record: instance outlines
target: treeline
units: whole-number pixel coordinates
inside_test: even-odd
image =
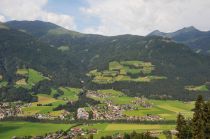
[[[4,87],[0,88],[0,101],[3,102],[5,101],[6,102],[20,101],[29,102],[34,102],[38,100],[37,96],[33,96],[32,93],[31,95],[27,89],[21,87],[17,88],[13,86],[6,86],[8,87]]]
[[[106,123],[120,123],[137,124],[148,124],[157,125],[155,124],[162,125],[169,125],[176,124],[176,121],[172,120],[168,120],[154,121],[149,121],[133,120],[86,120],[78,119],[80,120],[74,119],[76,120],[72,120],[64,119],[66,120],[56,119],[51,120],[49,119],[38,119],[34,117],[7,117],[5,118],[0,120],[1,121],[23,121],[43,123],[57,123],[62,124],[60,123],[65,124],[89,124]]]
[[[199,95],[195,103],[195,108],[193,109],[194,113],[193,118],[191,119],[187,119],[181,114],[178,115],[177,119],[177,123],[176,130],[178,131],[177,136],[178,139],[210,139],[210,101],[206,102],[204,101],[202,96],[200,95]]]

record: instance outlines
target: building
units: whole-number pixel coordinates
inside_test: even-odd
[[[89,117],[89,113],[87,112],[86,111],[84,108],[78,108],[77,113],[77,119],[82,119],[87,120]]]

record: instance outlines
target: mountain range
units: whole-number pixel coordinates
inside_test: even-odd
[[[209,32],[201,32],[192,27],[181,30],[174,33],[162,33],[158,31],[153,32],[147,36],[128,35],[110,36],[106,36],[91,34],[85,34],[69,30],[48,22],[38,21],[10,21],[5,23],[0,23],[0,74],[4,80],[8,82],[7,89],[13,86],[17,77],[16,73],[17,69],[24,68],[32,68],[42,73],[46,76],[50,78],[50,83],[52,87],[67,86],[78,87],[95,90],[112,88],[116,90],[120,90],[131,96],[146,96],[152,98],[161,98],[180,99],[184,100],[189,99],[193,99],[200,93],[210,98],[210,91],[192,91],[186,90],[186,86],[196,86],[207,85],[210,80],[210,64],[209,57],[200,53],[208,54],[208,36]],[[150,62],[154,65],[154,69],[151,74],[166,77],[164,80],[157,80],[146,82],[134,82],[125,80],[107,84],[98,84],[92,81],[92,78],[87,76],[90,71],[96,69],[102,71],[109,69],[109,64],[114,61],[139,61]],[[137,75],[142,77],[142,74]],[[198,42],[199,46],[195,44]]]
[[[188,46],[192,49],[197,53],[200,53],[209,55],[210,53],[210,31],[201,31],[192,26],[191,27],[187,27],[174,32],[168,33],[161,32],[158,30],[156,30],[147,35],[150,36],[160,36],[170,38],[175,41],[179,43],[182,43]]]

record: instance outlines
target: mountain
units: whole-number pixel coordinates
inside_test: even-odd
[[[10,30],[0,29],[0,49],[2,59],[7,59],[2,61],[3,69],[16,69],[24,65],[28,67],[33,68],[49,76],[54,86],[75,86],[93,90],[111,88],[122,91],[131,96],[141,96],[143,95],[149,97],[179,99],[191,99],[196,97],[200,93],[210,98],[209,92],[200,92],[198,91],[190,92],[186,90],[186,86],[193,85],[198,86],[210,81],[210,65],[209,58],[195,53],[185,45],[178,43],[164,37],[154,36],[146,36],[146,37],[134,35],[105,36],[89,34],[84,34],[68,30],[51,23],[39,21],[11,21],[6,23],[9,29]],[[137,61],[137,63],[143,63],[152,65],[152,69],[151,73],[141,73],[133,74],[132,80],[128,81],[130,75],[124,75],[125,79],[111,83],[101,84],[94,82],[92,77],[87,76],[90,71],[97,69],[101,73],[105,73],[109,72],[109,64],[119,62],[129,63],[129,61]],[[131,72],[140,70],[134,65],[125,65],[126,70],[127,69],[131,68]],[[139,82],[136,79],[140,76],[144,77]],[[143,66],[141,70],[148,70],[147,66]],[[156,80],[152,78],[165,77],[162,79]],[[10,74],[12,79],[14,74],[15,70],[12,70],[13,74]],[[9,63],[15,63],[17,64],[7,64]],[[10,65],[10,67],[4,67]]]
[[[150,33],[148,36],[159,36],[171,38],[173,40],[177,42],[182,43],[188,46],[194,50],[195,52],[200,53],[206,54],[210,54],[210,31],[200,31],[194,27],[192,26],[190,27],[184,28],[174,32],[168,33],[161,32],[157,30]]]

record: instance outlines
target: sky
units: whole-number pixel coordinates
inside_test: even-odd
[[[68,29],[77,31],[85,33],[89,33],[107,35],[133,34],[140,35],[145,35],[155,30],[159,30],[165,32],[170,32],[175,31],[184,27],[193,26],[201,30],[205,31],[210,30],[210,0],[0,0],[0,21],[4,22],[12,20],[40,20],[54,23]]]

